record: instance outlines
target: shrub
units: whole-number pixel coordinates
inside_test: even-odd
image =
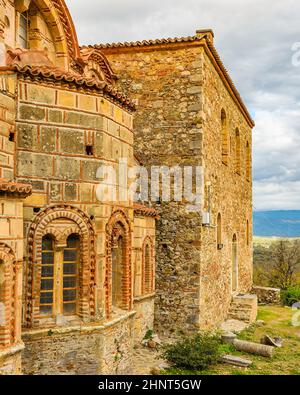
[[[281,293],[281,298],[284,305],[292,306],[295,302],[296,303],[300,301],[300,285],[297,286],[288,288],[286,290],[282,290]]]
[[[175,367],[184,369],[197,370],[205,370],[210,366],[217,363],[221,354],[220,345],[220,339],[218,334],[205,332],[201,332],[191,337],[187,337],[180,340],[173,344],[164,346],[164,350],[162,356],[164,358]]]

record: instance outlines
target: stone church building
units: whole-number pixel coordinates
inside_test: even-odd
[[[194,37],[79,47],[73,22],[64,0],[0,0],[0,374],[92,374],[127,373],[132,370],[133,346],[140,342],[149,328],[163,334],[217,327],[227,318],[239,316],[249,322],[255,318],[255,297],[248,294],[252,287],[252,220],[251,133],[254,123],[214,48],[212,31],[198,31]],[[111,202],[98,199],[99,167],[110,166],[120,174],[120,158],[126,159],[128,169],[138,165],[200,166],[204,169],[203,202],[196,212],[186,211],[186,202],[135,202],[128,193],[125,200],[118,195]],[[121,188],[117,177],[112,186]]]

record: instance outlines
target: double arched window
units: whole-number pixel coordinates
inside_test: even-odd
[[[40,299],[40,314],[52,316],[63,315],[76,315],[78,311],[79,275],[80,269],[80,238],[78,234],[71,234],[67,239],[66,245],[58,249],[54,238],[50,235],[44,236],[42,240],[42,255],[41,276]]]

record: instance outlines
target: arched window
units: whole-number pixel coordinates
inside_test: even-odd
[[[24,11],[26,12],[21,13],[19,19],[19,45],[24,49],[28,49],[29,47],[29,22],[28,11]]]
[[[124,257],[124,248],[125,250],[124,240],[122,236],[118,236],[112,248],[112,306],[123,308],[123,288],[122,283],[123,279]]]
[[[240,174],[241,168],[241,148],[240,133],[238,127],[235,132],[235,170],[237,174]]]
[[[42,240],[42,256],[41,277],[40,300],[40,314],[44,316],[73,315],[77,314],[78,294],[79,283],[78,285],[80,257],[80,239],[77,234],[73,234],[68,237],[66,246],[62,251],[56,248],[54,238],[50,235],[44,236]]]
[[[247,181],[250,181],[251,177],[251,154],[250,145],[248,141],[246,144],[246,177]]]
[[[133,299],[132,285],[133,287],[132,276],[131,240],[131,233],[129,220],[124,212],[120,210],[116,210],[111,216],[106,226],[106,280],[105,284],[106,288],[106,317],[110,317],[112,311],[112,307],[119,308],[126,310],[131,310]]]
[[[78,293],[79,283],[78,285],[79,269],[79,265],[80,261],[79,257],[80,247],[80,239],[77,234],[73,234],[68,237],[67,242],[67,246],[64,250],[63,255],[63,275],[62,294],[63,311],[64,315],[74,315],[77,311]]]
[[[218,250],[221,250],[223,248],[222,239],[222,218],[220,213],[219,212],[217,219],[217,246]]]
[[[229,150],[229,144],[228,125],[226,113],[224,109],[222,109],[221,114],[221,124],[222,144],[222,162],[226,165],[228,164]]]
[[[238,257],[237,242],[237,238],[236,234],[233,235],[232,244],[232,268],[231,281],[231,285],[232,293],[233,293],[237,292],[238,288]]]
[[[41,277],[40,300],[40,313],[47,315],[53,315],[54,295],[54,239],[49,235],[45,235],[42,240],[42,258]]]
[[[153,262],[153,256],[152,245],[150,239],[147,238],[144,243],[143,250],[143,262],[142,289],[142,293],[145,294],[149,294],[154,291],[153,290],[154,277]]]

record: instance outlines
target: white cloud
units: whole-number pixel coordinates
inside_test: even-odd
[[[223,60],[253,116],[257,125],[254,131],[254,175],[255,183],[254,194],[255,208],[272,209],[300,208],[300,133],[300,67],[292,66],[292,45],[300,40],[299,18],[300,10],[300,2],[295,0],[184,0],[75,0],[67,0],[76,25],[80,44],[91,44],[105,42],[138,40],[152,38],[171,37],[195,34],[195,29],[211,27],[215,32],[215,42]]]

